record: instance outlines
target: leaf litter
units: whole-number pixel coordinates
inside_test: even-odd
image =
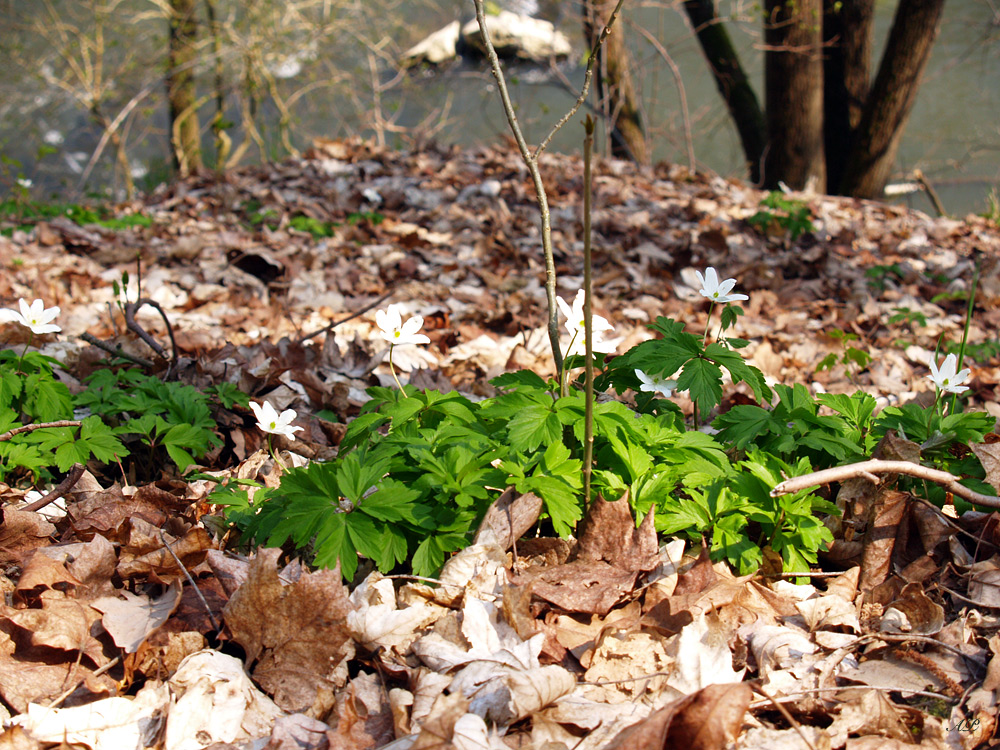
[[[470,547],[448,561],[435,584],[362,573],[350,589],[337,571],[313,571],[271,549],[244,558],[226,549],[204,479],[185,483],[156,466],[143,477],[84,475],[65,496],[64,510],[23,511],[22,491],[2,485],[0,651],[0,709],[8,714],[0,749],[79,745],[94,748],[642,748],[971,748],[991,745],[1000,693],[1000,514],[974,513],[951,519],[908,496],[860,481],[837,496],[845,512],[826,563],[836,574],[812,576],[809,584],[763,575],[739,577],[678,540],[658,546],[651,515],[637,528],[625,502],[596,500],[574,539],[521,538],[537,517],[539,499],[505,492]],[[302,159],[181,181],[116,210],[151,216],[153,225],[113,232],[54,219],[0,238],[0,299],[41,297],[63,309],[64,339],[45,348],[79,381],[107,354],[72,337],[87,333],[143,360],[158,356],[109,312],[112,282],[140,267],[142,295],[159,305],[174,327],[174,375],[199,389],[227,381],[279,411],[330,412],[339,420],[299,419],[295,442],[273,436],[286,465],[331,457],[371,384],[392,385],[371,308],[390,298],[404,316],[421,315],[431,347],[401,349],[393,364],[416,385],[490,395],[489,378],[518,367],[549,373],[543,269],[532,186],[516,152],[503,148],[388,151],[359,140],[320,141]],[[927,396],[924,368],[941,334],[960,337],[964,309],[947,294],[965,289],[976,257],[982,261],[981,313],[971,322],[970,343],[989,345],[1000,322],[1000,232],[984,218],[936,219],[900,207],[804,194],[815,228],[795,242],[750,227],[764,194],[740,184],[666,165],[644,172],[608,159],[595,169],[596,312],[614,322],[620,350],[650,336],[643,326],[660,314],[704,324],[694,267],[715,266],[752,294],[739,328],[754,363],[773,379],[840,393],[861,386],[887,404]],[[580,163],[573,157],[548,154],[541,159],[550,194],[560,294],[568,298],[580,285]],[[279,481],[249,412],[220,413],[225,443],[203,461],[214,476]],[[975,402],[996,417],[1000,359],[986,348],[972,366]],[[824,357],[841,354],[846,332],[873,358],[867,367],[815,370]],[[161,342],[168,341],[163,317],[140,307],[135,320]],[[971,446],[999,492],[995,442]],[[908,448],[880,445],[890,459]]]

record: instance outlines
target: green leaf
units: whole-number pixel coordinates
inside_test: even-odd
[[[716,437],[719,441],[729,443],[741,451],[762,436],[778,426],[771,412],[758,406],[752,405],[737,405],[717,417],[713,422],[713,427],[719,430]]]
[[[542,443],[551,443],[561,440],[562,426],[558,417],[552,408],[536,404],[532,404],[523,408],[508,422],[508,436],[511,446],[518,451],[535,451]]]
[[[695,358],[685,364],[678,379],[678,390],[688,390],[692,399],[696,402],[701,413],[706,414],[721,402],[722,391],[721,384],[722,376],[721,369],[713,363],[705,359]]]
[[[381,414],[372,412],[360,415],[351,422],[339,447],[340,451],[348,451],[356,447],[376,433],[377,429],[389,421],[387,417]]]

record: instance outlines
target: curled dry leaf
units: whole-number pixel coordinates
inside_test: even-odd
[[[174,700],[167,718],[165,741],[165,750],[188,750],[194,747],[203,747],[214,742],[230,743],[269,736],[274,720],[283,713],[269,698],[256,688],[244,671],[242,661],[216,651],[206,650],[193,654],[185,659],[168,683]]]

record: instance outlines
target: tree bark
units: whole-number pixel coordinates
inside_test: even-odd
[[[170,9],[169,30],[169,48],[167,78],[167,88],[171,127],[171,139],[175,166],[182,178],[202,167],[200,139],[200,131],[196,100],[197,94],[194,72],[197,50],[198,23],[196,15],[197,0],[169,0]]]
[[[856,130],[860,123],[864,104],[870,88],[874,8],[874,0],[824,0],[823,34],[824,52],[824,121],[827,180],[829,188],[836,189],[840,184]]]
[[[727,32],[717,14],[712,0],[685,0],[684,8],[694,29],[717,86],[738,132],[746,159],[751,183],[760,184],[761,167],[766,141],[765,120],[756,95]]]
[[[629,159],[639,164],[649,164],[649,153],[638,96],[633,79],[623,26],[620,20],[599,51],[596,66],[598,73],[595,93],[600,103],[599,111],[604,112],[606,125],[611,131],[611,153],[614,157]],[[584,34],[592,50],[616,5],[616,0],[585,0],[582,7]]]
[[[881,197],[896,155],[905,124],[910,113],[934,42],[939,32],[944,0],[900,0],[876,79],[866,102],[839,188],[842,194],[865,198]]]
[[[764,160],[763,185],[774,190],[782,181],[794,189],[804,189],[811,178],[817,191],[826,192],[826,169],[824,151],[823,105],[823,65],[821,53],[822,0],[765,0],[765,66],[767,145]]]

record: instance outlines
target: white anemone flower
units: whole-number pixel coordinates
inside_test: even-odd
[[[258,421],[257,427],[268,434],[282,435],[291,440],[295,440],[294,432],[304,428],[290,425],[297,415],[293,409],[286,409],[279,415],[275,408],[268,402],[261,404],[251,401],[249,405]]]
[[[955,354],[948,354],[939,369],[933,359],[928,363],[932,373],[928,377],[940,391],[958,394],[968,390],[967,386],[962,385],[970,377],[970,370],[966,368],[957,372],[957,358]]]
[[[403,322],[398,305],[391,305],[385,310],[376,311],[376,322],[380,330],[380,335],[391,344],[395,346],[410,344],[426,344],[431,342],[426,335],[418,333],[423,324],[423,318],[419,316],[414,316]]]
[[[566,328],[571,337],[572,343],[566,356],[579,355],[585,354],[585,327],[584,304],[585,290],[580,290],[576,295],[572,308],[562,297],[557,297],[557,303],[562,313],[567,319]],[[592,346],[593,352],[608,353],[614,352],[616,348],[614,344],[603,340],[603,334],[615,328],[604,318],[598,315],[591,315],[593,337]]]
[[[722,304],[738,300],[747,300],[749,296],[742,294],[730,294],[736,283],[735,279],[730,279],[720,282],[716,270],[712,267],[707,267],[704,275],[699,271],[695,271],[702,286],[700,293],[714,303]]]
[[[635,374],[642,384],[640,388],[640,392],[646,392],[659,394],[665,398],[670,398],[673,392],[677,387],[677,380],[649,376],[640,369],[634,369]]]
[[[0,309],[0,322],[16,322],[28,328],[35,334],[40,334],[59,332],[62,328],[51,323],[60,313],[60,307],[56,307],[45,309],[42,299],[36,299],[30,305],[23,299],[19,300],[20,313],[9,309]]]

